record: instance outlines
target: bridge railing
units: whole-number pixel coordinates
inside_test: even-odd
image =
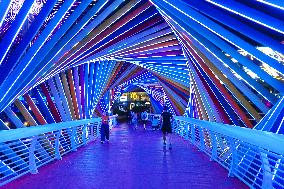
[[[34,174],[38,172],[38,168],[46,164],[51,161],[58,159],[59,160],[64,155],[69,152],[78,150],[76,149],[100,136],[99,131],[100,133],[101,118],[92,118],[94,119],[79,120],[59,123],[43,125],[26,128],[22,128],[11,130],[4,130],[0,131],[0,186],[1,186],[25,174],[30,173]]]
[[[235,176],[252,188],[263,188],[267,189],[276,188],[274,189],[284,188],[284,136],[272,133],[262,131],[223,124],[219,123],[200,120],[178,116],[176,116],[173,123],[173,128],[176,133],[196,146],[211,157],[211,160],[220,163],[223,167],[227,169],[229,173],[228,176]]]

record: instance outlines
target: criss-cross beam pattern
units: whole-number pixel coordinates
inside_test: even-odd
[[[96,111],[105,110],[108,101],[113,102],[111,91],[119,94],[131,86],[136,86],[155,93],[148,93],[159,109],[166,104],[175,115],[183,115],[186,109],[186,115],[194,118],[253,128],[258,123],[256,128],[281,133],[280,126],[267,127],[262,125],[281,119],[282,108],[277,108],[284,91],[284,52],[283,48],[284,34],[283,5],[274,1],[261,1],[185,0],[87,0],[9,1],[0,1],[0,112],[1,120],[11,123],[10,128],[22,127],[26,125],[34,125],[88,118]],[[0,121],[0,128],[5,129],[7,125]]]

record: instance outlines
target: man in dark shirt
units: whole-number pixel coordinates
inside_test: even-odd
[[[164,107],[164,110],[162,114],[161,113],[162,123],[162,129],[161,129],[163,133],[163,137],[164,145],[166,145],[166,136],[168,133],[169,137],[169,149],[172,149],[171,141],[171,137],[172,129],[171,124],[173,117],[173,115],[172,114],[168,112],[168,108],[166,107]]]

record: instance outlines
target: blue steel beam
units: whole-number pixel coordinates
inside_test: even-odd
[[[243,17],[252,21],[259,24],[281,33],[284,34],[284,21],[278,19],[269,15],[244,5],[233,0],[229,1],[217,0],[207,0],[207,2],[211,3],[226,10]]]
[[[94,110],[94,106],[95,92],[95,87],[97,82],[97,78],[99,63],[97,60],[95,63],[94,61],[94,71],[93,78],[90,78],[94,81],[93,82],[91,89],[92,94],[91,95],[91,112],[95,111]]]
[[[186,30],[187,34],[192,36],[198,40],[200,42],[220,59],[225,63],[233,70],[241,76],[248,84],[262,95],[271,102],[274,103],[275,99],[275,97],[271,94],[262,86],[257,82],[245,73],[238,65],[234,63],[227,57],[225,55],[220,49],[216,47],[216,43],[215,42],[210,40],[210,36],[208,39],[200,34],[200,30],[199,32],[197,32],[190,27],[183,21],[174,15],[170,15],[180,27],[181,25]]]
[[[52,78],[48,80],[48,84],[51,90],[51,94],[53,95],[57,109],[59,110],[60,115],[63,122],[68,121],[69,121],[71,120],[67,117],[63,107],[62,103],[60,99],[59,94],[55,86],[53,78]]]
[[[71,7],[74,1],[75,0],[68,0],[66,1],[65,1],[56,14],[50,21],[43,31],[39,37],[27,52],[21,61],[15,68],[11,74],[14,77],[8,77],[2,84],[0,88],[0,111],[4,109],[8,105],[15,99],[17,98],[17,95],[19,91],[14,89],[14,87],[17,89],[24,89],[22,88],[18,88],[23,85],[25,80],[27,79],[27,75],[28,72],[28,76],[30,74],[29,70],[25,69],[28,67],[39,50],[41,48],[48,38],[50,34],[55,28],[65,14],[67,10]],[[29,1],[25,1],[25,3],[27,2],[31,2]],[[27,73],[23,74],[26,71]]]
[[[96,44],[76,58],[76,60],[80,60],[84,58],[99,48],[100,48],[109,42],[110,42],[121,35],[137,26],[142,23],[147,21],[156,15],[157,15],[157,11],[156,11],[155,7],[151,7],[149,8],[140,14],[132,20],[127,23],[120,28],[115,31]]]
[[[207,29],[183,14],[183,13],[177,10],[167,3],[154,0],[154,1],[158,6],[159,4],[159,8],[163,8],[163,11],[172,18],[176,18],[173,20],[180,20],[180,22],[183,26],[184,27],[189,27],[194,30],[212,42],[221,49],[225,52],[229,54],[237,60],[244,66],[248,67],[251,71],[252,70],[265,81],[277,90],[279,90],[279,92],[284,93],[284,88],[282,83],[273,77],[263,70],[258,66],[240,54],[226,42]]]
[[[236,114],[236,113],[228,103],[228,102],[226,99],[215,85],[214,83],[201,67],[198,63],[197,61],[192,62],[194,63],[198,70],[201,74],[203,78],[206,82],[210,88],[210,89],[215,95],[222,107],[225,111],[228,117],[230,118],[234,125],[242,126],[240,125],[242,125],[239,121],[239,119]]]
[[[283,120],[279,120],[278,122],[277,118],[280,117],[283,119],[284,100],[284,97],[281,97],[277,103],[277,104],[274,105],[270,110],[263,118],[254,128],[254,129],[266,131],[271,131],[272,128],[274,129],[274,132],[278,132],[277,131],[280,127]],[[275,128],[273,128],[273,126],[276,125],[278,126]]]
[[[81,98],[80,91],[79,82],[78,67],[74,67],[73,70],[74,82],[76,94],[76,98],[78,106],[79,112],[79,116],[81,120],[83,117],[81,102]]]
[[[8,30],[6,34],[0,42],[0,50],[1,48],[0,55],[0,65],[1,65],[6,55],[10,49],[14,41],[14,40],[20,31],[25,21],[32,6],[34,1],[30,0],[32,1],[24,1],[24,2],[21,8],[12,24]],[[2,7],[2,4],[1,5]]]
[[[227,57],[212,43],[196,33],[194,35],[195,38],[189,35],[187,35],[200,50],[204,48],[207,49],[203,51],[212,61],[220,70],[223,66],[225,68],[221,71],[227,70],[226,76],[227,75],[232,77],[228,77],[231,81],[232,82],[236,84],[236,86],[245,91],[244,94],[248,96],[263,112],[267,112],[269,110],[268,109],[258,97],[250,90],[252,89],[245,90],[247,88],[244,84],[242,88],[242,83],[240,83],[238,78],[234,75],[230,69],[234,70],[238,75],[242,77],[243,81],[247,83],[246,84],[254,89],[265,98],[269,100],[272,104],[276,102],[276,98],[257,82],[253,79],[250,76],[234,63]],[[195,33],[192,30],[191,34]],[[223,65],[226,64],[227,66]],[[197,43],[194,42],[196,41]]]
[[[269,36],[264,33],[249,26],[245,24],[237,19],[233,17],[228,14],[224,14],[221,10],[215,9],[207,3],[197,0],[192,0],[185,3],[193,7],[201,12],[206,15],[222,23],[250,38],[266,46],[270,47],[275,50],[283,54],[284,54],[284,52],[283,45]]]
[[[100,0],[93,6],[79,22],[74,25],[69,29],[68,29],[63,37],[58,40],[52,49],[44,58],[42,61],[43,63],[48,64],[47,66],[43,67],[39,74],[44,76],[48,74],[48,70],[53,66],[55,62],[51,61],[61,52],[63,52],[62,49],[63,48],[70,43],[69,42],[80,32],[80,31],[97,12],[107,3],[107,1],[101,0]],[[71,14],[73,15],[80,16],[80,13],[82,11],[87,4],[83,4],[85,5],[79,10],[80,12],[75,11],[79,11],[77,9]],[[67,22],[69,22],[69,17]],[[68,25],[69,25],[70,28],[70,22]]]
[[[53,0],[46,3],[45,3],[42,9],[35,19],[32,23],[32,24],[28,29],[28,30],[22,38],[23,38],[16,48],[11,54],[6,63],[1,65],[0,69],[7,70],[6,72],[1,72],[0,79],[0,85],[9,73],[11,69],[15,66],[25,52],[25,49],[29,46],[32,39],[34,38],[44,22],[46,18],[49,14],[53,8],[57,0]],[[1,19],[1,14],[0,17]]]
[[[8,128],[7,126],[0,118],[0,130],[9,130],[9,126]]]
[[[92,114],[91,115],[92,110],[91,112],[92,106],[92,92],[93,82],[95,67],[95,63],[91,62],[90,65],[89,77],[88,86],[88,110],[90,117]]]
[[[284,67],[281,63],[274,59],[266,55],[236,35],[203,15],[190,7],[183,4],[178,0],[179,3],[177,3],[173,4],[169,3],[172,7],[173,8],[183,13],[183,15],[193,20],[204,27],[205,28],[211,31],[227,41],[240,48],[243,49],[260,61],[266,63],[283,74],[284,72]],[[235,25],[239,27],[240,26],[235,24]],[[278,46],[280,45],[278,42]],[[282,50],[283,52],[283,48],[281,48]],[[225,20],[224,17],[223,20]]]
[[[196,85],[198,92],[199,93],[203,104],[206,110],[209,120],[210,121],[222,122],[222,120],[220,116],[217,111],[217,107],[215,105],[213,101],[209,95],[205,87],[201,81],[201,79],[198,75],[196,71],[191,63],[188,63],[189,69],[190,67],[190,72],[192,75],[194,79],[194,83],[196,83]],[[193,61],[190,56],[188,60]]]
[[[109,6],[90,23],[77,35],[69,41],[68,42],[64,47],[60,49],[60,51],[51,61],[52,64],[54,64],[59,61],[59,60],[65,53],[71,49],[79,42],[84,39],[84,37],[88,35],[91,31],[104,21],[116,8],[124,2],[124,0],[116,0]],[[56,70],[57,67],[53,67],[52,70]]]
[[[84,98],[85,97],[84,102],[85,110],[84,108],[85,112],[85,118],[88,119],[90,118],[89,111],[88,112],[89,108],[88,110],[89,104],[88,100],[89,98],[89,64],[85,64],[84,67],[84,84],[85,82],[84,86],[85,84],[84,91],[85,89],[84,94],[85,94]]]
[[[164,35],[172,33],[171,29],[166,27],[168,27],[169,26],[165,23],[161,23],[163,24],[158,25],[134,35],[126,39],[114,44],[99,52],[92,56],[91,56],[84,60],[85,61],[89,61],[95,59],[99,57],[103,58],[105,56],[111,55],[111,54],[124,48],[129,47],[136,44],[153,39],[157,38]]]
[[[66,116],[68,121],[71,121],[72,119],[72,118],[69,106],[67,100],[63,87],[61,80],[59,75],[56,75],[54,78],[56,83],[57,89],[59,93],[60,98],[63,105],[64,111],[65,109]]]
[[[229,80],[249,99],[264,113],[265,113],[269,110],[268,107],[266,107],[259,97],[254,93],[242,82],[230,71],[230,69],[225,66],[224,66],[223,62],[219,59],[211,52],[204,46],[199,42],[193,38],[189,37],[192,42],[208,59],[225,75],[226,75]]]
[[[0,12],[0,29],[6,17],[9,10],[10,6],[12,3],[12,1],[8,0],[3,0],[1,1]]]
[[[58,30],[49,41],[44,44],[34,55],[32,59],[33,60],[29,60],[30,56],[20,62],[20,64],[28,64],[28,66],[24,68],[27,71],[23,71],[22,76],[22,80],[20,76],[20,79],[22,83],[18,88],[20,91],[20,93],[24,90],[25,86],[32,82],[32,80],[36,78],[39,74],[42,69],[46,66],[48,66],[48,62],[41,62],[44,58],[52,49],[57,42],[67,31],[77,19],[86,8],[92,0],[87,0],[80,4],[71,15]],[[67,11],[70,6],[72,5],[73,1],[71,0],[70,2],[66,4],[65,9],[63,9],[61,14],[65,14],[63,11]],[[59,11],[58,11],[56,15],[58,22],[61,18],[60,16]],[[18,89],[14,89],[16,93],[16,90],[18,93]],[[55,19],[56,21],[56,18],[51,19]]]
[[[34,88],[33,90],[35,97],[36,98],[39,105],[39,108],[48,124],[55,123],[55,121],[48,107],[43,98],[43,96],[42,96],[37,88]]]
[[[12,110],[10,107],[7,107],[4,111],[5,113],[14,125],[18,128],[23,128],[24,126],[24,125],[20,119],[18,117]]]
[[[256,0],[258,1],[265,4],[278,8],[284,10],[284,2],[283,1],[275,0]]]
[[[60,39],[58,43],[54,46],[53,50],[48,54],[42,62],[46,63],[47,61],[49,66],[47,66],[41,70],[42,71],[38,74],[41,75],[44,80],[47,76],[48,78],[52,77],[63,70],[60,71],[57,70],[57,65],[55,63],[69,50],[74,46],[96,27],[124,1],[122,0],[117,0],[114,2],[109,6],[89,24],[85,27],[85,26],[92,17],[108,2],[106,1],[100,0],[102,1],[97,2],[95,6],[90,10],[88,12],[80,21],[67,32],[65,36]],[[57,73],[52,75],[51,72],[56,70],[59,72],[55,72]],[[36,81],[33,81],[31,85],[37,85]],[[84,28],[84,30],[80,29]]]
[[[187,35],[187,36],[193,45],[203,54],[221,71],[233,84],[259,108],[263,113],[266,113],[269,109],[262,101],[259,96],[258,96],[248,87],[231,72],[229,68],[224,65],[221,59],[220,59],[212,52],[208,49],[201,43],[190,35]],[[177,24],[171,23],[169,24],[171,25],[175,31],[178,28],[182,34],[183,31]],[[238,99],[240,104],[243,104],[242,100]],[[183,41],[180,41],[181,45],[183,45],[184,47]],[[230,90],[226,84],[225,85],[229,91]],[[191,43],[187,45],[191,46]],[[179,36],[180,37],[182,38],[183,37]],[[253,114],[252,117],[254,117]],[[172,24],[174,25],[173,27]]]

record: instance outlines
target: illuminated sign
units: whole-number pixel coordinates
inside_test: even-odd
[[[127,101],[127,96],[121,96],[120,99],[121,102],[123,102]]]

